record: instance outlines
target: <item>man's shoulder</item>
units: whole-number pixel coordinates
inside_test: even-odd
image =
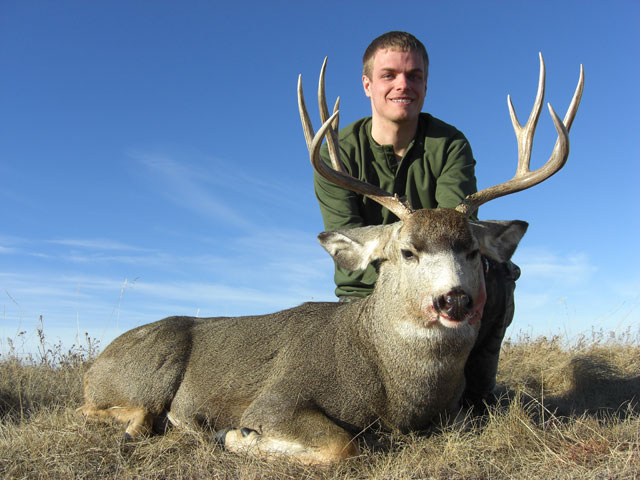
[[[426,112],[421,112],[419,116],[419,130],[425,137],[438,138],[450,138],[464,136],[458,128]],[[355,142],[359,139],[370,137],[371,121],[371,116],[364,117],[340,129],[339,136],[342,145],[343,140],[346,142]]]
[[[368,128],[370,130],[371,117],[364,117],[340,129],[339,136],[340,140],[348,140],[362,137],[367,135]]]
[[[370,130],[370,125],[371,117],[364,117],[344,127],[339,130],[339,142],[340,148],[345,154],[347,160],[352,160],[356,151],[360,151],[362,143],[368,144],[368,133]],[[321,148],[321,153],[323,156],[328,158],[328,154],[327,143],[325,142]]]
[[[435,138],[450,139],[458,137],[464,138],[464,135],[454,126],[426,112],[421,112],[419,119],[419,130],[425,138]]]

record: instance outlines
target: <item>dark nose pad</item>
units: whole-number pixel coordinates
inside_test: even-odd
[[[436,298],[434,302],[437,311],[452,320],[457,321],[461,321],[470,313],[473,303],[471,297],[465,293],[462,289],[453,289],[447,293]]]

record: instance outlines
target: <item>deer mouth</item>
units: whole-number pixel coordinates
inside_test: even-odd
[[[478,296],[471,309],[464,315],[460,318],[455,318],[442,313],[438,312],[431,299],[423,301],[422,306],[419,310],[414,311],[412,315],[408,318],[396,325],[397,332],[402,336],[408,338],[431,338],[435,333],[434,329],[439,330],[441,329],[453,332],[457,329],[462,329],[472,327],[481,321],[486,296],[482,287],[482,295]]]
[[[449,328],[457,328],[467,323],[473,325],[481,321],[483,310],[484,303],[479,307],[474,306],[472,310],[461,318],[454,318],[447,315],[443,313],[438,313],[437,317],[435,321],[439,322],[443,326]]]

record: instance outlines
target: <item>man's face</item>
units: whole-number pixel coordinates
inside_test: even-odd
[[[410,51],[406,52],[388,49],[379,49],[374,56],[371,78],[363,75],[363,86],[366,94],[371,100],[373,117],[379,119],[396,123],[410,122],[416,119],[422,109],[427,89],[427,74],[422,56],[417,52]]]

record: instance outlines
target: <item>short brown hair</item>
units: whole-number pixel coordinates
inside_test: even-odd
[[[416,37],[409,33],[400,31],[391,31],[380,36],[373,40],[367,48],[363,56],[363,74],[369,78],[372,74],[373,62],[374,56],[379,49],[389,49],[401,51],[414,51],[420,53],[423,57],[425,65],[425,73],[426,75],[429,63],[428,55],[425,47]]]

